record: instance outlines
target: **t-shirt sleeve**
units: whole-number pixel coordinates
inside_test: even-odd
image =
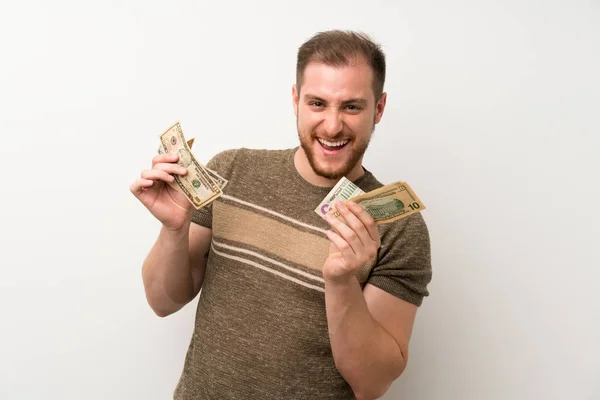
[[[405,218],[394,222],[382,234],[382,243],[379,251],[377,264],[371,271],[367,282],[395,296],[418,306],[422,304],[423,298],[429,295],[427,287],[432,278],[430,239],[428,229],[421,213],[416,213]]]
[[[235,150],[227,150],[219,153],[209,160],[205,167],[215,172],[226,180],[230,180],[232,175],[232,167],[237,151]],[[192,211],[191,221],[204,227],[212,229],[212,211],[213,203],[210,204],[200,209]],[[226,191],[227,186],[225,188]]]

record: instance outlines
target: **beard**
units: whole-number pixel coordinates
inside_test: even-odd
[[[320,146],[315,133],[306,133],[301,132],[298,126],[298,135],[300,144],[304,151],[311,167],[315,174],[324,178],[332,180],[338,180],[347,175],[352,171],[363,156],[367,149],[373,133],[375,129],[375,124],[373,124],[370,135],[365,139],[360,140],[352,139],[346,146],[350,146],[345,150],[347,153],[341,165],[333,167],[319,164],[316,158],[313,150],[313,146],[315,142]],[[341,135],[341,137],[349,137],[346,135]]]

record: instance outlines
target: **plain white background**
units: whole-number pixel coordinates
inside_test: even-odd
[[[1,161],[0,399],[169,399],[177,382],[191,334],[196,301],[168,319],[157,318],[145,302],[139,267],[158,234],[159,225],[129,192],[129,185],[147,168],[158,145],[158,134],[179,119],[188,138],[196,136],[195,155],[204,162],[221,150],[235,147],[284,148],[298,145],[291,99],[297,47],[317,31],[335,28],[362,30],[381,43],[388,58],[388,105],[364,162],[384,183],[407,180],[429,208],[423,213],[432,237],[434,278],[416,321],[408,368],[384,399],[437,400],[591,400],[600,398],[600,231],[598,174],[600,170],[600,4],[596,1],[260,1],[255,3],[240,1],[1,1],[0,6],[0,99]]]

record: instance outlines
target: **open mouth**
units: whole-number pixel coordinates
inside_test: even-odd
[[[316,138],[320,144],[324,149],[332,151],[335,150],[339,150],[346,146],[349,142],[350,140],[345,139],[347,140],[332,141],[328,141],[320,138]]]

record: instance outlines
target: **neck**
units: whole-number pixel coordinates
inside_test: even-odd
[[[310,184],[321,187],[333,187],[340,179],[329,179],[316,174],[309,163],[308,158],[301,145],[296,152],[294,158],[294,164],[296,169],[303,179],[305,179]],[[362,156],[353,168],[345,177],[351,181],[355,180],[362,176],[365,172],[362,166]]]

